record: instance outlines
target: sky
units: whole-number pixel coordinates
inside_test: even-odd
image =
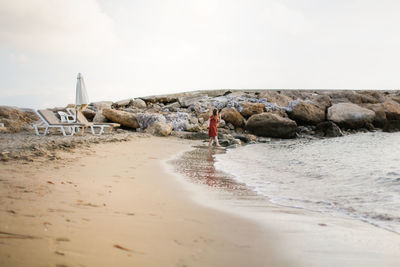
[[[175,0],[0,0],[0,105],[36,108],[64,106],[75,101],[76,75],[80,72],[84,77],[90,101],[117,100],[142,96],[206,89],[398,89],[400,82],[399,68],[400,64],[400,1],[388,0]]]

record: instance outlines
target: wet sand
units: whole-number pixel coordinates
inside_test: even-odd
[[[33,162],[12,160],[0,163],[0,266],[295,266],[285,255],[285,247],[279,241],[279,236],[250,220],[203,206],[192,200],[193,190],[179,182],[177,178],[165,168],[165,160],[191,149],[189,141],[170,138],[138,138],[132,137],[130,141],[100,144],[59,154],[59,160],[50,161],[45,158]]]

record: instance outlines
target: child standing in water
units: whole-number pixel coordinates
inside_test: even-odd
[[[218,141],[218,136],[217,127],[218,123],[220,120],[221,119],[217,109],[214,109],[213,111],[213,115],[211,115],[209,121],[210,119],[209,126],[209,130],[208,134],[210,138],[209,143],[209,147],[211,147],[213,143],[213,140],[215,140],[216,146],[219,147],[220,147],[220,145]]]

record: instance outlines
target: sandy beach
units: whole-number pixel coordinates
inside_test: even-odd
[[[16,1],[0,1],[0,198],[0,267],[110,267],[400,267],[400,99],[399,53],[400,1],[230,1],[120,1],[90,0],[82,1],[20,0]]]
[[[191,149],[189,141],[172,138],[134,138],[127,142],[98,144],[87,148],[61,153],[61,159],[53,161],[44,158],[33,162],[21,161],[0,162],[1,203],[0,236],[0,266],[6,266],[272,266],[294,266],[284,256],[275,235],[249,220],[200,205],[191,199],[192,191],[185,187],[166,169],[163,161]]]

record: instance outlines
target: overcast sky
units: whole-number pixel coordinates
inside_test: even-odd
[[[43,107],[64,106],[69,103],[74,103],[76,78],[78,71],[84,75],[90,101],[111,100],[115,101],[131,97],[203,89],[240,88],[311,88],[338,89],[355,88],[396,89],[400,87],[400,1],[379,0],[172,0],[0,0],[0,105],[13,105],[21,107]]]

